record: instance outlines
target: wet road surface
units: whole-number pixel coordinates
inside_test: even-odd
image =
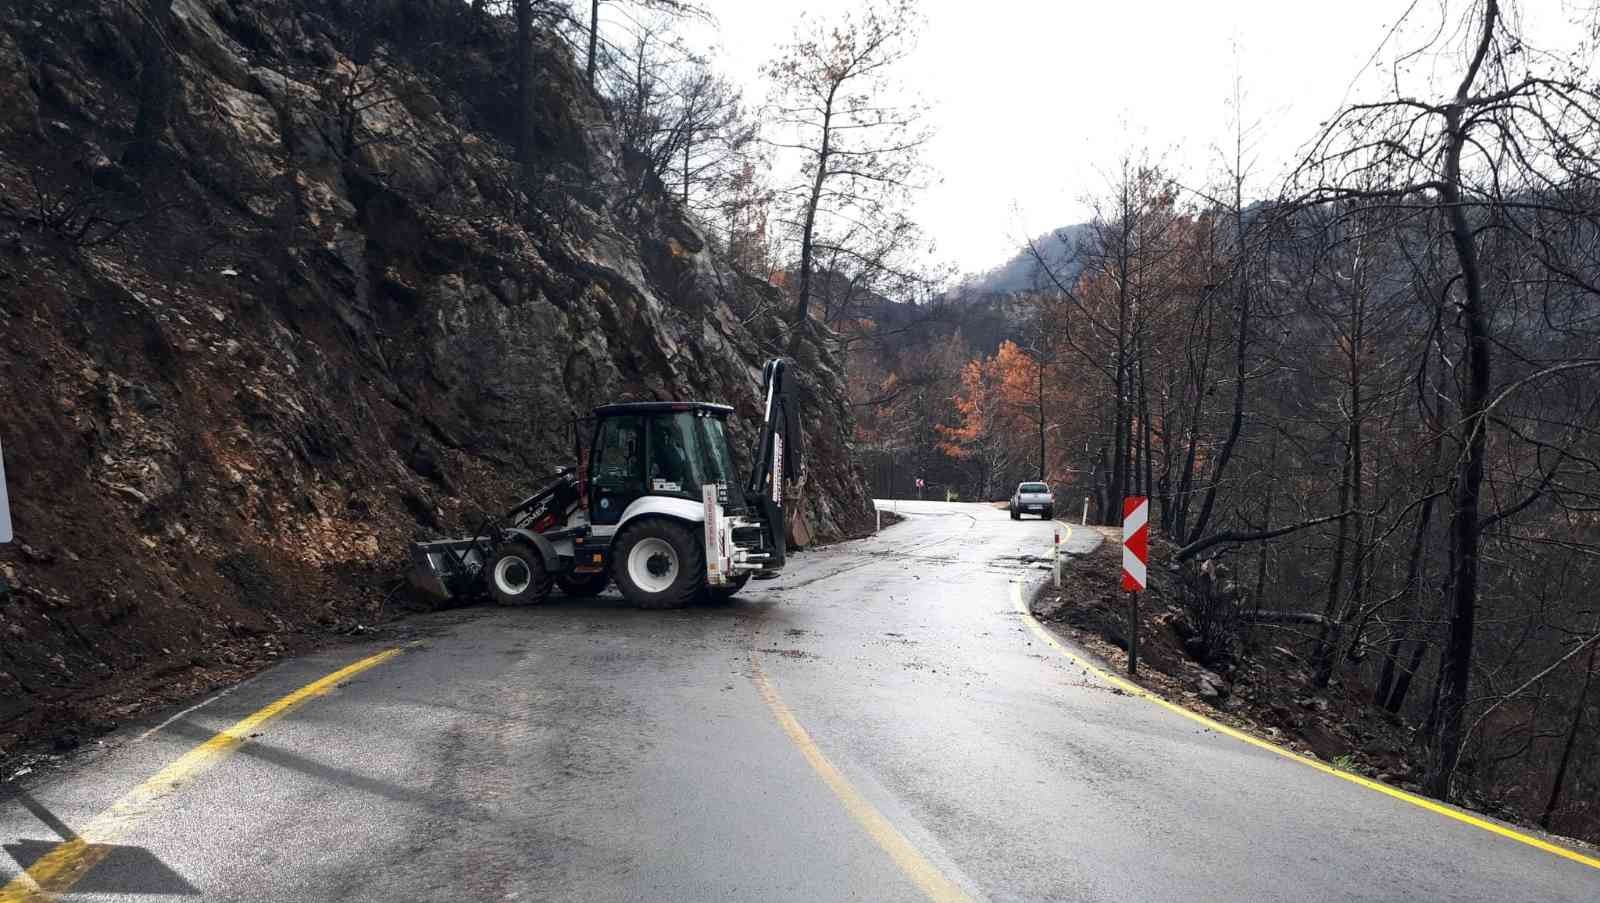
[[[800,555],[778,581],[751,584],[736,604],[671,612],[634,611],[613,594],[525,609],[463,609],[408,621],[416,641],[385,661],[362,662],[395,643],[340,648],[292,660],[182,715],[129,730],[58,771],[13,783],[0,810],[0,898],[27,899],[36,887],[18,873],[44,863],[68,900],[617,900],[1574,900],[1600,900],[1600,871],[1408,805],[1232,739],[1111,687],[1038,638],[1017,605],[1041,581],[1054,526],[983,506],[899,502],[906,521],[876,537]],[[299,691],[293,704],[219,742],[217,733]],[[1068,552],[1086,552],[1100,537],[1080,529],[1066,536]],[[302,689],[355,662],[360,669]]]

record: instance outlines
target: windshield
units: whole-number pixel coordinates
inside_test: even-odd
[[[1019,486],[1019,492],[1024,493],[1047,493],[1050,491],[1047,485],[1042,483],[1024,483]]]
[[[659,415],[651,419],[650,491],[656,493],[681,493],[698,498],[703,483],[732,483],[734,468],[728,451],[723,422],[717,418],[696,415],[687,412]]]
[[[717,482],[732,485],[736,482],[735,469],[726,437],[724,419],[710,416],[699,418],[703,443],[705,447],[706,482]]]

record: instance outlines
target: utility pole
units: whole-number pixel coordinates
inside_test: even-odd
[[[1038,384],[1037,410],[1039,449],[1038,479],[1042,481],[1046,479],[1046,452],[1044,398],[1044,360],[1042,353],[1037,357]]]

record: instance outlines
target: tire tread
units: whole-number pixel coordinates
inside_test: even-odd
[[[489,571],[487,577],[491,597],[497,605],[504,607],[521,607],[539,604],[548,599],[554,579],[545,566],[543,558],[539,551],[526,542],[514,541],[505,545],[529,563],[531,574],[530,590],[519,597],[509,597],[502,595],[495,584],[493,577],[493,568],[502,556],[498,554],[488,564]]]
[[[706,585],[704,577],[704,553],[697,538],[684,526],[674,521],[659,517],[650,517],[630,524],[613,545],[613,579],[625,597],[638,608],[652,610],[682,608],[690,604]],[[637,539],[652,535],[662,537],[677,550],[683,558],[679,580],[665,591],[655,594],[646,593],[637,589],[627,575],[627,556]],[[692,575],[686,580],[682,575]]]

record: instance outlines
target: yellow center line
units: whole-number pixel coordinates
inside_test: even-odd
[[[863,796],[825,756],[780,697],[760,666],[756,653],[752,650],[750,657],[755,681],[761,695],[786,733],[799,749],[806,760],[832,791],[850,815],[889,856],[906,876],[931,900],[941,903],[963,903],[972,899],[932,863],[875,807]]]
[[[342,682],[399,655],[401,648],[392,648],[360,660],[299,689],[267,705],[181,756],[92,818],[74,837],[56,846],[0,890],[0,903],[17,903],[50,900],[66,892],[112,851],[113,846],[129,835],[143,818],[153,813],[154,804],[181,789],[229,755],[264,724],[290,712],[311,699],[325,695]]]
[[[1221,723],[1161,697],[1130,681],[1106,671],[1069,649],[1032,615],[1024,599],[1021,584],[1013,582],[1012,587],[1013,604],[1034,635],[1076,664],[1108,684],[1220,733],[1324,773],[1377,792],[1419,808],[1593,868],[1600,869],[1600,859],[1470,814],[1453,807],[1329,765]],[[1062,523],[1070,539],[1072,527]]]

